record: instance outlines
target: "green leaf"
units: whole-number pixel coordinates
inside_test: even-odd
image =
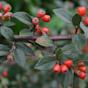
[[[67,44],[69,45],[64,45],[66,46],[62,47],[63,56],[64,55],[71,58],[75,58],[76,59],[78,57],[79,53],[72,44]]]
[[[10,27],[15,25],[15,23],[10,21],[6,21],[6,23],[5,21],[3,25],[6,26]]]
[[[72,17],[70,13],[66,10],[62,8],[58,9],[54,9],[53,11],[57,16],[63,20],[68,23],[71,23],[71,19]]]
[[[19,47],[18,47],[13,51],[13,55],[15,60],[18,65],[26,69],[28,69],[28,66],[26,61],[26,57],[24,51]]]
[[[65,74],[63,85],[63,88],[68,88],[73,84],[74,72],[70,70]]]
[[[23,12],[16,12],[15,14],[14,12],[14,17],[18,20],[25,24],[29,26],[30,24],[31,26],[31,18],[27,13]]]
[[[80,34],[81,35],[75,35],[72,39],[72,43],[77,51],[80,52],[81,52],[81,50],[84,46],[86,42],[84,36]]]
[[[80,25],[80,27],[84,32],[85,37],[88,38],[88,27],[83,24],[83,22],[81,22]]]
[[[8,40],[12,40],[13,38],[14,33],[13,32],[10,28],[3,26],[0,27],[0,32],[2,36],[6,38]]]
[[[19,42],[15,44],[20,47],[26,55],[30,55],[30,54],[34,55],[33,50],[29,47],[23,42]]]
[[[8,54],[8,51],[1,50],[0,52],[0,56],[4,56]]]
[[[57,59],[61,59],[63,54],[62,49],[58,48],[57,48],[55,52],[56,56]]]
[[[39,60],[35,66],[35,69],[42,70],[48,70],[52,69],[52,68],[55,63],[54,59],[55,60],[54,58],[46,57],[44,58]]]
[[[82,17],[80,15],[76,14],[75,14],[72,19],[72,22],[75,27],[79,27],[80,25],[80,21],[81,23]]]
[[[33,36],[33,33],[29,30],[31,29],[24,29],[20,31],[20,35],[25,36],[29,35],[32,36]]]
[[[36,43],[42,46],[47,47],[53,46],[53,44],[52,39],[51,41],[47,35],[44,35],[42,36],[38,38],[37,37]]]

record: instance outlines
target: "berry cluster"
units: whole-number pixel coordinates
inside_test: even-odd
[[[56,64],[54,65],[53,70],[55,73],[61,73],[59,72],[63,73],[67,72],[69,68],[70,69],[72,67],[73,63],[73,61],[69,59],[65,61],[64,64],[59,65],[61,64]]]
[[[87,68],[84,63],[85,62],[79,61],[77,65],[74,69],[75,74],[77,74],[77,76],[81,79],[85,79],[86,78],[86,74]]]
[[[78,62],[77,66],[75,68],[73,65],[73,61],[70,59],[66,60],[63,65],[62,63],[61,65],[56,63],[53,67],[53,72],[57,74],[59,73],[63,73],[67,72],[71,67],[73,69],[75,74],[81,79],[85,79],[86,77],[86,71],[87,69],[85,65],[82,61]]]
[[[7,20],[8,20],[14,15],[10,12],[11,10],[11,6],[7,4],[8,5],[3,5],[0,1],[0,19],[4,21]]]
[[[44,22],[50,22],[51,18],[49,14],[48,16],[44,10],[39,10],[37,13],[37,17],[36,17],[32,19],[32,23],[35,27],[35,29],[36,33],[40,34],[44,33],[48,33],[49,31],[48,27],[40,27],[39,21],[42,20]]]
[[[83,21],[84,25],[88,26],[88,18],[86,15],[87,13],[87,8],[83,6],[81,6],[77,8],[77,12],[82,18],[83,16],[84,18],[83,19]],[[84,16],[86,16],[86,17],[84,17]]]

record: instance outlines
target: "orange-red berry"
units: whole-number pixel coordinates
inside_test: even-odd
[[[32,19],[32,24],[37,25],[39,23],[39,19],[36,17]]]
[[[88,17],[87,17],[86,18],[85,17],[83,21],[84,25],[88,26]]]
[[[3,77],[8,77],[8,71],[6,70],[7,71],[3,71],[2,74]]]
[[[49,32],[49,29],[47,27],[43,27],[45,28],[42,28],[42,32],[47,33]]]
[[[37,13],[37,17],[39,18],[43,17],[46,13],[44,10],[39,10]]]
[[[86,77],[86,73],[85,72],[81,72],[78,74],[79,78],[84,80]]]
[[[35,28],[35,32],[39,34],[41,34],[42,33],[40,27],[40,25],[36,25]]]
[[[66,60],[64,63],[66,66],[70,68],[73,64],[73,61],[69,59],[70,60]]]
[[[64,73],[68,71],[68,67],[67,66],[63,64],[62,66],[61,64],[61,72]]]
[[[3,6],[1,2],[0,4],[0,10],[4,9],[3,8]]]
[[[85,16],[87,12],[87,10],[85,6],[81,6],[77,8],[77,13],[81,16]]]
[[[11,8],[11,6],[9,5],[7,5],[4,7],[4,11],[5,13],[10,12]]]
[[[85,72],[86,72],[87,68],[86,66],[80,66],[79,69],[80,71]]]
[[[51,19],[50,15],[44,15],[42,18],[43,21],[45,22],[49,22]]]
[[[58,73],[60,73],[61,69],[59,64],[55,64],[53,68],[53,72]]]

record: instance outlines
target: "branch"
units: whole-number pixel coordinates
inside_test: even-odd
[[[50,39],[54,41],[63,40],[71,40],[72,39],[72,35],[60,35],[56,36],[51,36]],[[39,37],[35,36],[21,36],[18,35],[14,36],[16,38],[14,39],[18,41],[19,40],[30,40],[34,41]]]

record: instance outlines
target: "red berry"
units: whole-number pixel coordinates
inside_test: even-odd
[[[83,81],[86,77],[86,73],[85,72],[81,72],[77,75],[81,78],[79,79],[83,79]]]
[[[87,12],[87,11],[86,7],[82,6],[77,8],[77,13],[81,16],[85,16]]]
[[[51,18],[49,15],[44,15],[42,18],[43,21],[45,22],[49,22]]]
[[[37,25],[39,23],[39,19],[36,17],[32,19],[32,24]]]
[[[46,12],[43,10],[39,10],[37,13],[37,17],[40,18],[44,16]]]
[[[88,26],[88,17],[87,17],[86,18],[85,17],[83,21],[84,25]]]
[[[7,71],[3,71],[2,76],[4,77],[8,77],[8,71],[6,70]]]
[[[64,73],[68,71],[68,67],[65,65],[61,65],[61,72]]]
[[[40,26],[38,25],[36,25],[35,28],[36,33],[41,34],[42,33],[40,29]]]
[[[80,66],[79,69],[80,71],[85,72],[86,72],[87,69],[86,66]]]
[[[55,64],[53,68],[53,71],[56,73],[60,73],[61,69],[60,70],[60,65],[59,64]]]
[[[49,32],[49,29],[47,27],[43,27],[45,28],[42,28],[42,32],[47,33]]]
[[[79,61],[78,64],[79,68],[81,66],[85,66],[84,62],[83,61]]]
[[[10,5],[6,5],[4,8],[4,12],[6,13],[10,11],[11,10],[11,6]]]
[[[3,8],[3,6],[1,2],[0,4],[0,10],[4,9]]]
[[[66,60],[64,63],[66,66],[70,68],[73,64],[73,61],[69,59],[70,60]]]

